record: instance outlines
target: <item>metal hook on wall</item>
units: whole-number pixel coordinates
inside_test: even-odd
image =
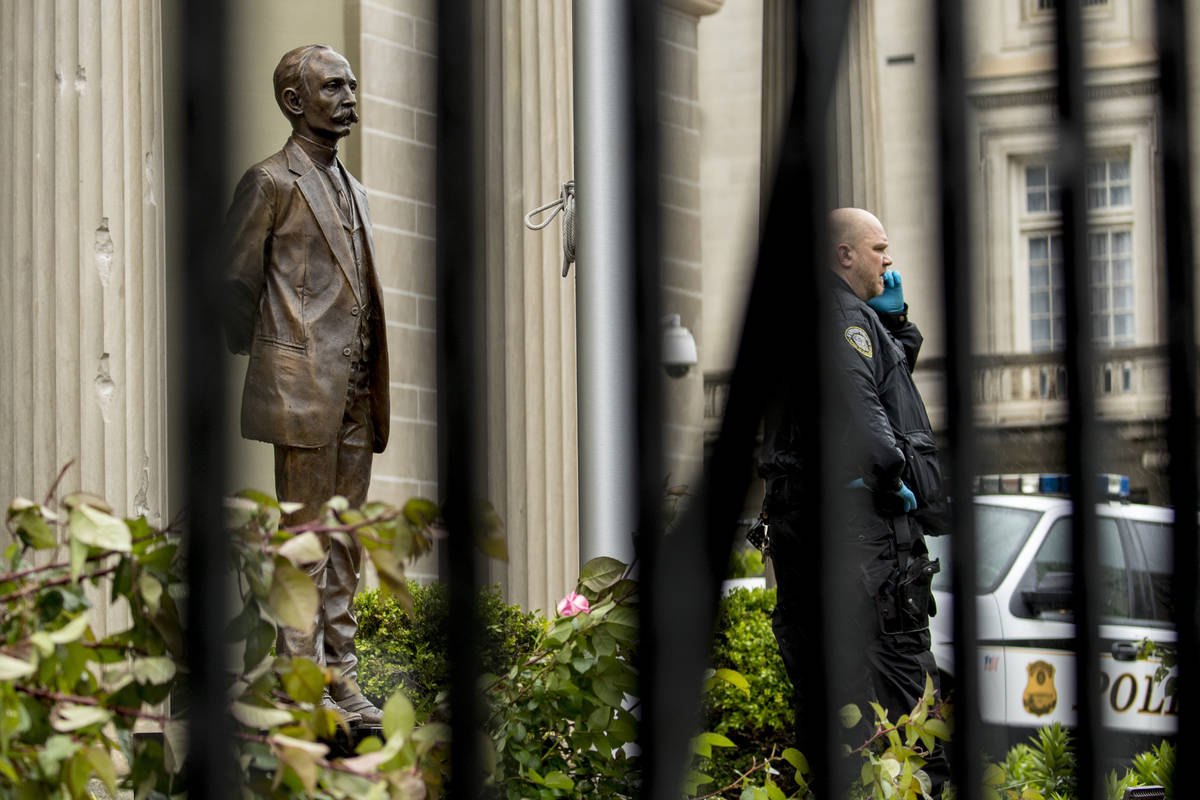
[[[531,230],[543,230],[561,211],[563,215],[562,236],[563,262],[561,277],[567,277],[570,264],[575,261],[576,244],[575,221],[575,196],[574,181],[570,180],[561,184],[560,197],[528,212],[524,218],[525,226]],[[533,221],[534,216],[550,211],[549,215],[538,224]]]

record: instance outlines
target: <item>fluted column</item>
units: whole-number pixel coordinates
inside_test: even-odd
[[[830,133],[832,206],[856,206],[866,208],[886,219],[886,209],[882,208],[879,102],[877,51],[874,27],[874,0],[853,0],[845,39],[841,48],[830,125]],[[795,38],[795,4],[786,0],[764,0],[763,21],[763,129],[762,183],[764,211],[774,176],[776,159],[790,107],[796,65]]]
[[[575,366],[575,268],[567,279],[561,278],[560,224],[557,220],[542,232],[526,231],[521,220],[527,211],[558,196],[561,183],[573,177],[572,124],[571,16],[569,3],[546,4],[532,0],[505,0],[488,6],[485,43],[488,146],[486,155],[487,253],[487,398],[488,484],[490,497],[507,523],[509,564],[492,564],[492,579],[502,583],[511,601],[552,612],[554,602],[573,586],[578,572],[578,487]]]
[[[81,488],[106,496],[120,513],[145,515],[161,523],[166,507],[165,291],[162,193],[163,151],[159,2],[1,0],[0,11],[0,97],[9,111],[0,122],[0,135],[9,147],[0,162],[0,261],[0,451],[0,498],[24,495],[40,499],[65,463],[75,461],[59,486],[60,494]]]

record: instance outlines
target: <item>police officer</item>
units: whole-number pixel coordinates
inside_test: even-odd
[[[834,459],[823,468],[835,470],[832,484],[840,488],[832,500],[836,531],[830,550],[834,553],[834,582],[845,592],[824,601],[836,619],[840,639],[849,644],[854,656],[828,671],[835,703],[855,702],[868,718],[872,717],[865,701],[875,699],[888,710],[891,721],[911,711],[924,692],[927,673],[937,682],[937,669],[930,650],[928,614],[933,612],[930,582],[939,565],[928,560],[922,532],[941,533],[941,471],[924,403],[911,377],[923,336],[909,318],[899,273],[889,270],[888,237],[880,221],[866,210],[845,207],[831,212],[828,222],[832,272],[825,323],[837,327],[833,352],[837,418],[821,422],[833,426]],[[815,577],[807,538],[813,536],[806,509],[824,482],[821,473],[804,463],[804,438],[812,431],[802,393],[812,388],[795,386],[787,399],[768,416],[758,469],[766,484],[764,510],[779,593],[772,628],[796,692],[798,733],[802,750],[806,736],[823,728],[804,718],[805,663],[826,653],[805,623],[811,615],[805,595]],[[938,756],[927,767],[938,795],[945,776],[945,761]]]

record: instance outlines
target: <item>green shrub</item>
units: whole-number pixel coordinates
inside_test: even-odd
[[[1057,723],[1041,728],[1028,742],[1015,745],[1000,764],[988,768],[984,778],[988,788],[985,797],[1007,800],[1078,800],[1076,755],[1071,731]],[[1165,741],[1149,750],[1134,757],[1131,767],[1121,776],[1114,770],[1105,777],[1104,794],[1105,800],[1121,800],[1129,787],[1152,785],[1165,787],[1167,798],[1173,798],[1173,779],[1175,764],[1175,749],[1171,743]]]
[[[715,751],[710,762],[701,764],[699,770],[713,777],[715,788],[734,783],[738,771],[744,772],[756,757],[759,761],[771,754],[773,747],[777,752],[792,744],[794,712],[793,691],[782,661],[771,626],[771,615],[776,599],[775,589],[736,589],[720,601],[711,665],[718,669],[732,669],[741,674],[751,686],[747,694],[729,683],[718,683],[706,694],[704,729],[728,737],[737,747]]]
[[[355,610],[359,623],[356,639],[359,661],[358,681],[363,693],[379,705],[401,687],[419,710],[429,711],[438,693],[449,685],[449,666],[446,659],[449,606],[448,588],[445,584],[421,585],[410,581],[409,588],[413,603],[412,613],[408,614],[394,596],[377,589],[359,593],[355,599]],[[486,673],[500,674],[530,655],[546,623],[539,614],[505,604],[497,586],[478,592],[478,612],[483,625],[482,670]]]

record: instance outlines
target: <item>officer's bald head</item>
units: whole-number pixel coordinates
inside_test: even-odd
[[[856,247],[867,233],[884,230],[882,224],[873,214],[863,209],[850,207],[834,209],[828,216],[828,243],[833,253],[832,266],[838,263],[837,253],[839,245],[848,245],[852,248]]]
[[[839,208],[830,213],[828,220],[828,230],[830,250],[829,268],[850,286],[855,295],[865,301],[878,296],[884,291],[883,276],[892,261],[887,252],[889,244],[887,235],[882,224],[873,214],[859,208]]]

